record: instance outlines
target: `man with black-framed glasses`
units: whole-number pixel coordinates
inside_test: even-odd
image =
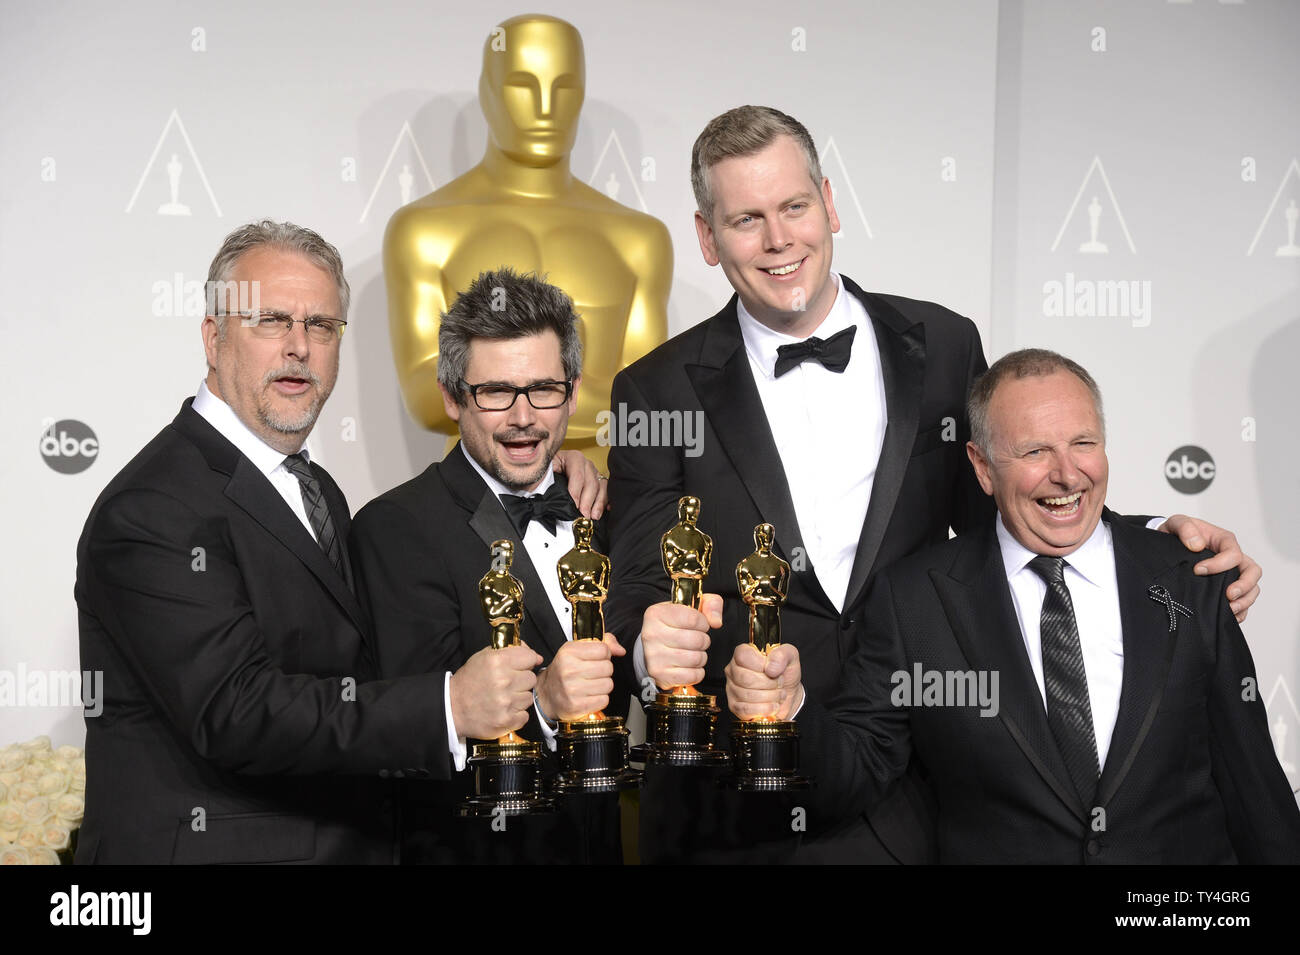
[[[350,540],[360,593],[374,621],[380,674],[387,678],[452,670],[490,643],[478,596],[478,582],[491,565],[491,542],[507,538],[516,544],[511,572],[524,585],[523,641],[545,659],[525,737],[553,744],[556,722],[603,710],[609,715],[627,715],[631,672],[623,667],[624,649],[607,633],[605,642],[572,642],[571,608],[561,592],[555,563],[574,546],[573,520],[579,516],[563,479],[551,469],[576,408],[583,353],[573,303],[563,291],[534,277],[503,269],[481,274],[441,318],[437,377],[448,416],[459,424],[461,442],[419,476],[379,497],[357,513]],[[404,781],[402,802],[404,862],[617,862],[620,858],[617,796],[567,798],[555,818],[511,818],[503,833],[488,820],[456,820],[453,809],[468,792],[467,773],[456,783]],[[457,766],[462,766],[470,732],[456,724]],[[597,523],[595,550],[605,548],[603,526]]]

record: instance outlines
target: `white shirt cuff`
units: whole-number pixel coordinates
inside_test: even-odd
[[[633,663],[636,680],[638,687],[644,686],[645,682],[649,677],[641,635],[642,634],[638,634],[633,647]]]
[[[445,675],[444,682],[444,701],[448,738],[448,750],[457,772],[462,771],[466,768],[467,754],[466,739],[458,734],[454,722],[452,710],[451,681],[452,672],[448,671]]]
[[[558,731],[558,724],[552,725],[542,710],[540,704],[540,700],[534,691],[534,709],[538,717],[539,727],[545,741],[550,751],[556,751],[557,745],[555,741]]]
[[[1146,526],[1149,530],[1158,530],[1164,524],[1167,519],[1166,517],[1153,517]]]

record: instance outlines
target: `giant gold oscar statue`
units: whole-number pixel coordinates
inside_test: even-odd
[[[512,731],[494,742],[476,744],[468,761],[473,770],[475,794],[459,807],[458,814],[464,816],[488,816],[528,814],[553,811],[553,801],[541,793],[541,744],[529,741]],[[491,546],[492,566],[479,582],[478,591],[482,611],[491,631],[491,647],[496,651],[521,644],[520,628],[524,617],[524,592],[522,583],[510,574],[514,553],[513,541],[495,540]]]
[[[640,786],[642,773],[628,768],[628,734],[623,718],[598,712],[571,719],[561,719],[556,739],[560,770],[555,786],[561,792],[597,793],[615,791]],[[612,567],[609,558],[592,547],[594,524],[589,518],[579,517],[573,523],[575,546],[556,563],[561,592],[572,607],[573,640],[602,641],[605,634],[603,604],[608,595]]]
[[[794,722],[770,716],[737,722],[732,729],[732,775],[727,781],[732,787],[740,790],[773,792],[805,788],[809,780],[798,775],[798,734]],[[739,562],[735,570],[739,593],[749,609],[749,643],[765,656],[783,642],[780,609],[787,596],[791,572],[790,564],[772,551],[776,530],[770,523],[761,523],[754,528],[755,552]]]
[[[646,707],[647,743],[635,749],[635,756],[648,762],[675,765],[713,765],[727,762],[729,756],[712,745],[719,709],[715,696],[700,693],[694,686],[680,686],[658,693],[654,702]],[[663,566],[671,581],[670,599],[673,603],[701,609],[703,582],[708,573],[713,551],[713,540],[696,526],[702,504],[696,496],[684,496],[679,501],[679,521],[661,537],[661,557]]]
[[[539,14],[508,19],[490,33],[484,47],[478,98],[490,132],[484,160],[443,187],[399,209],[389,221],[384,241],[384,266],[394,360],[407,408],[416,421],[432,431],[453,435],[457,427],[446,415],[437,384],[438,334],[442,312],[482,271],[507,266],[544,275],[573,299],[585,352],[577,412],[569,422],[566,446],[584,450],[604,471],[607,447],[597,445],[597,413],[608,408],[613,375],[665,340],[673,252],[665,224],[612,199],[574,178],[569,164],[585,92],[585,53],[579,32],[566,21]]]

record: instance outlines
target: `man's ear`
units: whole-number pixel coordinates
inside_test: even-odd
[[[207,363],[210,368],[215,368],[217,343],[219,336],[219,331],[216,316],[208,315],[204,319],[201,325],[201,334]]]
[[[443,399],[445,411],[451,420],[458,422],[462,411],[462,407],[440,381],[438,387]]]
[[[837,233],[841,230],[841,225],[834,205],[832,188],[828,178],[823,177],[821,188],[822,196],[828,216],[830,229],[831,233]]]
[[[696,210],[695,217],[695,224],[700,247],[704,259],[709,266],[717,266],[720,260],[717,254],[713,228],[700,212]]]
[[[981,487],[987,495],[993,496],[993,485],[990,470],[990,464],[981,449],[973,442],[968,441],[966,445],[966,452],[971,463],[974,468],[977,479]]]

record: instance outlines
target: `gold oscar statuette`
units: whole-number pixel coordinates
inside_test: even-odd
[[[693,686],[679,686],[658,693],[654,702],[646,707],[647,727],[647,744],[637,748],[635,755],[649,763],[676,765],[713,765],[725,763],[728,755],[712,746],[719,710],[715,696],[701,693]],[[683,496],[678,503],[679,521],[661,537],[662,564],[671,581],[670,599],[674,603],[700,609],[704,580],[708,573],[713,551],[712,539],[696,526],[702,504],[696,496]]]
[[[586,88],[583,38],[571,24],[553,17],[531,14],[507,19],[489,33],[483,51],[478,100],[489,131],[483,160],[444,186],[400,208],[389,220],[382,248],[391,340],[397,375],[409,414],[425,429],[454,436],[457,426],[446,414],[437,383],[441,315],[481,272],[509,266],[519,273],[536,273],[571,296],[578,316],[584,359],[576,414],[569,420],[565,447],[582,449],[605,472],[606,447],[597,415],[607,407],[615,374],[667,339],[667,301],[672,279],[672,243],[663,222],[630,206],[639,203],[638,183],[627,178],[612,148],[597,170],[593,189],[586,170],[575,176],[570,164]]]
[[[556,739],[560,771],[554,787],[564,793],[591,793],[615,791],[640,786],[642,773],[628,768],[628,732],[621,717],[607,717],[602,711],[574,719],[560,721]],[[575,546],[558,561],[557,570],[561,591],[572,608],[573,640],[602,641],[605,633],[603,604],[608,595],[611,573],[610,559],[592,548],[593,523],[589,518],[579,517],[573,523]]]
[[[727,786],[744,791],[776,792],[805,788],[809,780],[798,775],[798,733],[794,721],[777,719],[773,716],[740,721],[732,727],[732,775],[726,780]],[[755,552],[741,560],[735,569],[739,592],[749,611],[749,643],[765,656],[782,643],[780,609],[787,596],[791,572],[790,564],[772,551],[776,530],[770,523],[761,523],[754,528]]]
[[[519,815],[553,811],[553,801],[541,793],[541,746],[511,731],[494,742],[475,744],[468,762],[473,769],[475,794],[458,808],[458,815],[465,816]],[[514,542],[502,539],[491,544],[492,567],[479,582],[478,592],[483,615],[491,629],[491,646],[494,651],[521,645],[520,631],[524,615],[524,591],[522,583],[510,574],[514,553]]]

